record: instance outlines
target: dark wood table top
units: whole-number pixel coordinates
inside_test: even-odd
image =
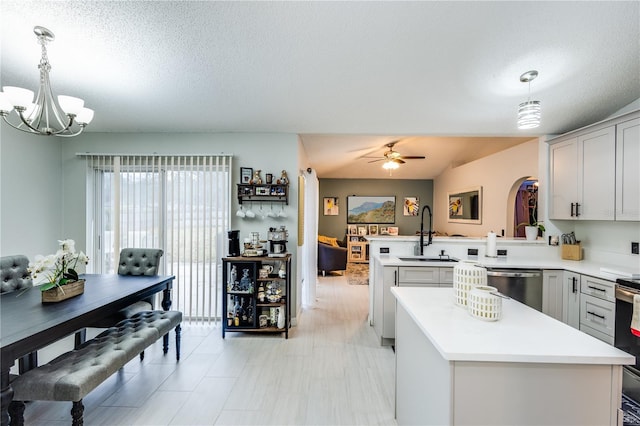
[[[5,371],[20,357],[52,343],[85,327],[96,320],[112,314],[134,302],[161,291],[170,290],[174,276],[122,276],[115,274],[84,274],[85,289],[83,294],[57,303],[41,303],[41,291],[37,286],[27,290],[2,294],[0,298],[0,339],[2,370]]]

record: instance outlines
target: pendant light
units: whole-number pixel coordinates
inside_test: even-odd
[[[530,101],[530,87],[531,81],[535,79],[538,75],[538,71],[532,70],[522,74],[520,77],[520,81],[524,83],[528,83],[529,89],[529,93],[528,100],[519,105],[518,114],[518,129],[524,130],[538,127],[540,125],[541,115],[540,101]]]

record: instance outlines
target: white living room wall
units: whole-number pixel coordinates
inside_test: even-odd
[[[538,139],[530,141],[475,161],[453,168],[448,169],[436,178],[434,182],[433,217],[434,229],[439,232],[444,232],[450,235],[455,234],[478,237],[486,236],[488,232],[493,231],[500,235],[502,228],[506,231],[512,225],[508,223],[507,206],[510,190],[517,180],[531,176],[538,177]],[[482,186],[482,224],[465,224],[448,222],[448,193],[464,190],[468,188]]]

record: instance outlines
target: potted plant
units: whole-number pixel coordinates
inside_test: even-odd
[[[84,289],[84,280],[79,279],[78,273],[75,268],[79,262],[87,264],[89,259],[83,252],[76,253],[74,240],[68,239],[59,241],[60,247],[56,253],[48,256],[37,255],[34,262],[29,263],[29,271],[35,281],[41,273],[45,278],[44,283],[40,287],[43,302],[54,302],[63,300],[83,293]]]
[[[533,221],[531,222],[524,222],[518,225],[518,227],[523,226],[525,227],[525,236],[528,241],[534,241],[538,238],[539,231],[543,233],[545,232],[545,228],[542,221]]]

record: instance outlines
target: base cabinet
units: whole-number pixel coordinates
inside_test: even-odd
[[[222,313],[223,320],[222,333],[223,339],[226,332],[261,332],[284,333],[287,339],[291,321],[291,306],[290,301],[291,287],[290,283],[291,269],[291,254],[281,258],[259,257],[233,257],[223,258],[223,270]]]
[[[562,321],[576,329],[580,329],[580,275],[572,272],[564,271],[563,274],[563,310]]]
[[[380,340],[382,345],[393,345],[395,337],[395,326],[396,306],[395,299],[391,293],[390,289],[397,286],[404,287],[453,287],[453,267],[431,267],[409,266],[404,267],[392,266],[383,267],[376,261],[374,265],[382,279],[377,278],[373,279],[377,284],[382,283],[374,291],[374,310],[373,321],[374,329]]]

